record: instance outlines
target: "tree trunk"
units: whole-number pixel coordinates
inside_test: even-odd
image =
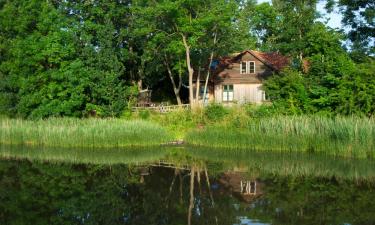
[[[141,79],[139,79],[137,83],[138,89],[139,91],[143,90],[143,80]]]
[[[166,55],[165,58],[164,63],[167,69],[168,74],[172,84],[174,92],[178,105],[181,105],[182,103],[179,93],[181,88],[181,76],[179,73],[179,83],[178,87],[177,87],[173,77],[173,75],[169,65],[169,62]]]
[[[203,105],[205,102],[207,92],[208,82],[209,81],[211,65],[213,60],[214,51],[212,50],[211,52],[210,59],[208,67],[206,79],[205,84],[203,95]],[[214,37],[214,41],[213,43],[215,47],[217,40],[217,32],[215,32]]]
[[[212,50],[210,57],[210,59],[208,69],[206,78],[205,83],[203,95],[203,105],[204,105],[207,93],[208,84],[210,73],[210,69],[213,59],[213,54],[214,54]]]
[[[189,83],[189,99],[191,107],[193,108],[195,105],[193,90],[193,75],[194,71],[191,65],[190,52],[190,47],[187,42],[186,38],[184,34],[181,34],[183,42],[185,48],[186,58],[186,62],[188,71]]]
[[[193,165],[191,169],[190,186],[190,199],[189,203],[188,218],[188,225],[191,225],[191,222],[192,210],[194,206],[194,179],[195,169]]]
[[[199,99],[200,89],[199,91],[200,87],[200,81],[201,71],[201,67],[199,64],[197,77],[196,84],[196,90],[195,97],[196,95],[195,100],[198,104],[199,101]]]

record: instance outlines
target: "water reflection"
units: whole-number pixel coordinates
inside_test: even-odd
[[[159,150],[149,149],[107,152],[92,151],[86,159],[81,159],[86,152],[72,152],[60,150],[55,155],[51,150],[35,151],[28,149],[13,150],[3,149],[0,153],[3,158],[0,162],[0,224],[232,224],[374,224],[375,198],[374,169],[373,162],[365,160],[330,159],[322,156],[300,155],[280,155],[237,152],[233,155],[218,151],[199,149],[163,149]]]

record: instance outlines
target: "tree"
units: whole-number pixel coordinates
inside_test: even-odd
[[[333,10],[334,6],[338,5],[343,16],[342,23],[350,28],[348,35],[349,39],[353,42],[353,48],[354,50],[363,52],[365,54],[375,54],[375,3],[373,0],[327,0],[327,7],[329,11]]]
[[[304,51],[306,42],[306,37],[318,16],[316,9],[316,5],[319,0],[289,0],[285,1],[277,0],[273,1],[274,6],[278,11],[281,15],[282,20],[281,24],[281,28],[277,37],[276,46],[282,53],[290,55],[297,58],[301,63],[306,55]]]
[[[151,17],[154,20],[153,29],[149,35],[160,41],[160,45],[165,47],[165,50],[159,52],[159,58],[166,59],[170,72],[174,66],[169,65],[174,56],[178,56],[183,49],[188,77],[189,87],[189,100],[192,105],[196,104],[193,87],[193,79],[194,71],[199,72],[203,65],[207,64],[207,59],[209,59],[213,49],[218,47],[218,33],[225,34],[225,30],[231,26],[231,13],[235,8],[234,2],[230,1],[202,1],[179,0],[177,1],[147,2],[147,8],[143,8],[143,15],[150,21]],[[178,90],[177,85],[173,89]],[[182,60],[177,60],[176,64]]]
[[[0,73],[5,81],[2,85],[1,96],[6,105],[2,111],[24,117],[37,118],[52,116],[83,116],[95,111],[98,116],[115,116],[121,113],[133,92],[129,83],[125,82],[124,67],[121,61],[121,38],[114,22],[113,15],[116,8],[116,3],[83,3],[72,1],[66,1],[58,3],[47,1],[12,1],[4,4],[1,9],[1,35],[3,44],[2,49],[3,57],[0,66]],[[10,19],[14,15],[18,15],[17,20]]]

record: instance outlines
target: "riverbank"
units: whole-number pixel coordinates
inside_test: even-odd
[[[83,119],[61,118],[50,118],[52,119],[31,121],[32,120],[4,119],[0,119],[0,143],[7,145],[41,146],[52,147],[71,147],[94,148],[109,148],[138,146],[156,146],[173,140],[172,136],[161,126],[153,122],[148,121],[136,120],[129,121],[121,119]]]
[[[265,151],[324,153],[331,155],[358,158],[375,158],[375,123],[374,118],[362,117],[332,117],[312,115],[292,116],[273,114],[261,108],[254,111],[254,107],[239,107],[225,108],[217,105],[213,105],[202,110],[193,112],[184,110],[164,114],[152,113],[147,111],[132,114],[116,119],[86,119],[54,118],[36,121],[13,119],[0,119],[0,144],[15,145],[77,148],[118,148],[134,146],[163,146],[173,143],[195,146],[213,147],[227,151],[234,149]]]
[[[373,119],[364,118],[344,117],[329,118],[309,116],[277,116],[274,117],[250,120],[238,127],[235,125],[215,124],[207,126],[205,129],[198,129],[188,132],[185,138],[186,142],[194,146],[202,146],[229,149],[244,149],[261,151],[306,152],[312,153],[316,152],[330,154],[328,155],[361,158],[375,158],[375,124]]]

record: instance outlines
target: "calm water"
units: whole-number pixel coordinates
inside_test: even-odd
[[[365,160],[351,160],[314,155],[292,154],[231,152],[205,149],[143,149],[121,150],[16,149],[0,148],[0,224],[31,224],[35,225],[50,224],[178,224],[251,224],[255,225],[274,224],[356,224],[360,225],[375,224],[375,165],[373,161]]]

